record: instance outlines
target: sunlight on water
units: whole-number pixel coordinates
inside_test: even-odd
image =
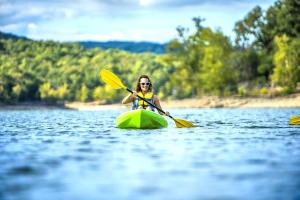
[[[168,119],[169,128],[154,130],[127,130],[115,128],[114,118],[126,110],[98,111],[78,111],[60,110],[38,111],[0,111],[0,199],[35,199],[96,199],[171,199],[300,199],[300,173],[300,126],[292,126],[287,123],[289,118],[300,113],[300,109],[175,109],[170,110],[173,116],[195,122],[199,127],[187,129],[176,129],[173,121]]]

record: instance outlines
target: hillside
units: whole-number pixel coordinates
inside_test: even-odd
[[[20,36],[19,36],[9,33],[5,33],[1,31],[0,32],[0,38],[5,39],[16,39],[31,40],[26,37]]]
[[[123,41],[102,41],[104,42],[96,41],[75,41],[69,43],[78,43],[84,47],[86,49],[96,48],[109,49],[118,49],[130,52],[137,53],[151,52],[152,53],[162,54],[165,53],[165,48],[167,44],[163,44],[151,42],[143,42]],[[5,39],[15,39],[32,40],[28,38],[9,33],[5,33],[0,31],[0,38]]]
[[[86,48],[88,49],[91,48],[97,48],[108,49],[113,48],[127,51],[137,53],[149,52],[156,53],[160,54],[165,53],[165,48],[166,44],[162,44],[150,42],[141,42],[121,41],[114,41],[100,42],[88,41],[84,41],[82,42],[78,42]]]
[[[138,74],[143,73],[149,73],[158,80],[157,82],[156,89],[165,82],[168,77],[167,65],[158,61],[159,54],[149,53],[141,53],[137,54],[117,49],[105,49],[95,48],[87,49],[78,43],[64,43],[52,41],[35,41],[5,33],[1,33],[0,38],[0,103],[7,103],[34,102],[39,101],[51,103],[66,101],[94,101],[115,102],[120,100],[125,94],[111,89],[102,83],[99,77],[100,70],[104,68],[116,71],[123,81],[130,85],[135,82]]]

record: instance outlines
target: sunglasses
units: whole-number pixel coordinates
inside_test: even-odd
[[[149,86],[151,84],[149,82],[145,83],[144,82],[140,82],[140,84],[144,86],[144,85]]]

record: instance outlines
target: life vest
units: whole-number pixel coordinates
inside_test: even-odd
[[[133,110],[138,109],[139,106],[142,106],[145,110],[149,105],[152,111],[155,111],[155,108],[147,103],[147,102],[143,100],[138,97],[133,101],[132,108]],[[142,97],[151,103],[154,104],[153,97],[154,96],[152,92],[149,92],[144,95],[143,94],[142,92],[138,92],[137,95]]]

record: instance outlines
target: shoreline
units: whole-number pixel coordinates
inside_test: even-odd
[[[208,97],[196,99],[190,99],[178,100],[163,102],[162,103],[165,107],[174,108],[231,108],[300,108],[300,94],[287,97],[278,97],[274,98],[260,97],[262,98],[256,97],[257,98],[251,97],[244,98],[238,97],[222,97],[224,98],[216,97]]]
[[[63,109],[70,109],[61,104],[57,105],[49,105],[41,103],[20,103],[18,104],[0,104],[0,111],[13,110],[46,110]]]
[[[214,96],[198,98],[187,99],[166,101],[161,101],[162,109],[179,108],[300,108],[300,93],[282,97],[276,97],[271,98],[265,97],[248,97],[244,98],[240,97],[214,97]],[[22,103],[11,105],[0,104],[0,110],[29,110],[62,109],[85,110],[101,110],[124,109],[128,109],[132,106],[128,105],[122,105],[121,103],[113,104],[101,104],[101,102],[69,102],[61,103],[57,105],[49,105],[44,103],[38,102],[31,102],[27,103]]]

